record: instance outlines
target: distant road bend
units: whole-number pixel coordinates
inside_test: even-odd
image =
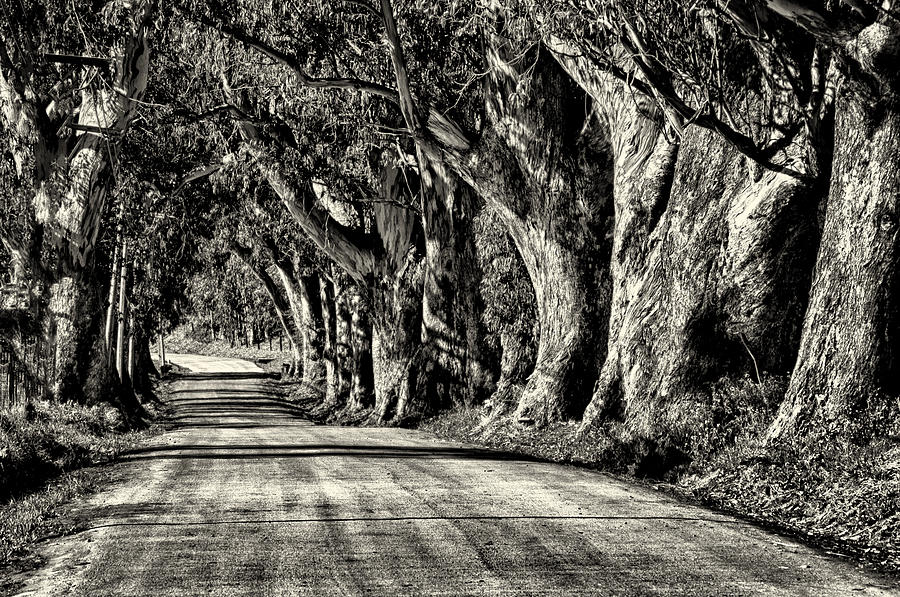
[[[46,545],[47,566],[25,578],[20,595],[134,596],[457,595],[835,595],[898,595],[896,582],[747,524],[587,470],[530,461],[441,440],[423,432],[380,428],[343,428],[314,425],[272,391],[248,363],[173,354],[173,360],[197,373],[179,379],[172,400],[173,428],[114,466],[112,485],[77,506],[84,530]]]

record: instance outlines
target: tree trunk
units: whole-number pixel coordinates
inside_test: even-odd
[[[118,324],[115,363],[120,382],[126,385],[126,348],[125,344],[127,320],[127,295],[129,268],[128,256],[127,252],[128,246],[127,240],[124,240],[122,248],[122,260],[120,268],[119,296],[117,320]]]
[[[119,274],[120,250],[122,243],[122,234],[120,230],[117,236],[113,259],[111,263],[111,270],[105,328],[104,336],[108,353],[110,358],[110,363],[112,363],[113,347],[113,334],[116,309],[117,287],[117,282]]]
[[[85,403],[93,403],[105,400],[115,404],[117,382],[110,382],[104,390],[102,382],[86,388],[89,375],[98,375],[101,380],[110,378],[105,348],[100,334],[102,322],[102,303],[94,283],[80,275],[65,277],[51,286],[45,326],[45,334],[48,340],[48,346],[55,348],[52,371],[49,377],[51,394],[59,400],[72,400]],[[94,363],[95,359],[99,359],[101,363]]]
[[[164,327],[161,315],[159,319],[158,340],[158,351],[160,362],[160,367],[165,367],[167,364],[165,344],[165,332]]]
[[[352,323],[351,304],[352,296],[359,293],[354,284],[334,266],[331,272],[334,280],[336,325],[335,326],[335,351],[337,394],[345,401],[349,399],[352,385]]]
[[[894,349],[900,339],[898,265],[900,258],[900,112],[890,104],[858,95],[852,89],[842,92],[836,105],[835,152],[823,232],[818,254],[809,305],[803,322],[802,339],[786,398],[770,430],[771,439],[802,431],[813,425],[864,436],[871,433],[870,429],[897,417],[898,375],[898,351]]]
[[[705,392],[709,384],[727,375],[756,374],[756,369],[777,373],[785,373],[796,350],[798,325],[807,293],[812,252],[816,240],[815,215],[817,192],[812,183],[747,166],[747,161],[716,134],[693,127],[685,131],[668,205],[649,237],[644,270],[627,299],[623,315],[582,426],[608,416],[624,418],[627,438],[643,441],[652,450],[684,447],[671,444],[691,427],[710,423],[701,418],[707,407]]]
[[[311,389],[324,395],[325,387],[325,361],[324,357],[325,343],[325,327],[323,318],[318,277],[317,275],[299,276],[299,284],[303,325],[302,331],[304,339],[303,362],[303,382]]]
[[[346,395],[340,395],[338,378],[337,347],[336,335],[337,331],[337,320],[334,287],[332,283],[324,277],[319,276],[321,313],[324,331],[323,352],[323,358],[325,366],[325,397],[324,404],[333,409],[346,399]]]
[[[232,242],[230,249],[251,271],[264,288],[271,301],[280,324],[288,338],[292,360],[290,376],[296,375],[297,367],[301,360],[301,348],[302,344],[301,333],[301,327],[297,323],[296,308],[291,301],[294,290],[291,280],[286,280],[287,275],[270,252],[270,257],[278,272],[286,292],[287,300],[282,296],[278,286],[261,263],[254,261],[251,249],[241,246],[236,242]]]
[[[410,249],[407,255],[407,265],[398,269],[398,274],[393,279],[383,278],[373,291],[372,312],[373,321],[372,352],[376,406],[375,413],[379,421],[399,423],[417,418],[426,413],[431,406],[421,389],[424,358],[421,341],[422,317],[422,297],[421,293],[424,265],[414,250]]]
[[[372,328],[368,310],[360,293],[356,292],[351,296],[349,308],[351,315],[351,346],[352,350],[350,399],[348,405],[351,411],[366,408],[374,405],[374,375],[372,353]]]
[[[636,91],[606,72],[599,70],[586,55],[590,53],[569,45],[562,40],[554,39],[550,43],[551,52],[566,72],[593,100],[594,112],[600,120],[613,158],[612,192],[614,203],[614,218],[613,241],[610,269],[612,284],[609,323],[610,350],[612,350],[626,309],[637,290],[646,265],[650,236],[663,213],[669,199],[678,151],[678,144],[673,133],[666,134],[664,120],[655,100]]]
[[[134,318],[133,313],[129,313],[128,326],[127,360],[126,368],[129,385],[134,389],[134,383],[133,378],[135,362],[135,341]]]
[[[483,336],[479,316],[481,309],[479,291],[480,273],[473,243],[472,220],[480,206],[476,194],[441,162],[422,157],[420,161],[427,164],[422,179],[422,205],[425,246],[425,270],[423,294],[423,343],[428,354],[426,385],[427,400],[436,406],[458,403],[472,404],[483,400],[492,388],[490,370],[483,363]]]
[[[604,241],[612,207],[608,181],[610,174],[608,151],[592,149],[581,134],[584,123],[570,117],[584,111],[584,99],[555,62],[542,53],[516,59],[508,56],[512,51],[498,42],[488,51],[488,62],[494,66],[489,77],[488,110],[494,133],[485,133],[469,160],[474,169],[492,168],[495,172],[487,185],[483,176],[476,186],[504,222],[526,265],[537,299],[539,336],[535,367],[523,392],[516,413],[520,421],[541,425],[580,415],[590,396],[590,385],[602,357],[607,325],[609,284],[607,273],[609,245]],[[528,97],[521,101],[514,100],[522,75],[514,71],[533,66]],[[589,155],[590,167],[578,161]],[[540,130],[540,136],[522,132]]]
[[[152,391],[151,376],[159,377],[159,371],[156,370],[151,356],[150,345],[150,338],[146,333],[140,330],[135,330],[135,359],[134,372],[132,376],[132,384],[136,391],[144,394],[148,394]]]

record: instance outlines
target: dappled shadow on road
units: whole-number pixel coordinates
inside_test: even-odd
[[[255,372],[222,372],[208,373],[188,372],[186,373],[179,373],[177,377],[180,380],[192,381],[223,380],[253,380],[276,379],[280,377],[277,373]]]
[[[240,373],[229,374],[225,373],[193,373],[179,375],[165,403],[168,408],[167,419],[170,427],[176,429],[251,429],[302,424],[311,425],[303,410],[280,395],[264,377],[258,374]]]
[[[261,436],[270,440],[276,437],[283,441],[253,443],[253,433],[215,436],[200,442],[140,448],[123,454],[123,459],[128,461],[159,460],[203,461],[222,460],[262,461],[269,459],[325,458],[404,459],[442,459],[500,461],[536,461],[526,456],[484,449],[459,447],[396,445],[388,440],[384,444],[363,442],[323,443],[303,443],[304,436],[292,431],[286,434]],[[177,384],[166,401],[169,408],[168,422],[176,430],[252,430],[311,426],[317,424],[307,419],[302,409],[276,392],[272,385],[257,376],[212,374],[179,376],[182,381],[193,381],[199,376],[204,382]],[[233,438],[234,443],[229,443],[222,438]]]

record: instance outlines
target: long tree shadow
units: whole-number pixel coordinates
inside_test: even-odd
[[[523,455],[477,448],[464,448],[392,445],[322,444],[311,444],[298,443],[269,445],[251,444],[196,444],[180,446],[152,446],[128,451],[121,457],[125,460],[236,460],[258,460],[274,458],[306,458],[341,457],[383,459],[445,459],[501,461],[539,462],[539,460]]]

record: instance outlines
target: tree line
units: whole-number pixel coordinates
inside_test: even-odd
[[[108,3],[100,12],[69,2],[7,4],[0,30],[0,103],[3,127],[1,236],[13,282],[38,298],[34,329],[54,348],[50,395],[94,401],[114,382],[100,325],[120,228],[133,244],[135,339],[144,355],[154,334],[177,322],[205,241],[244,263],[262,285],[291,344],[295,368],[332,409],[366,410],[377,421],[400,423],[458,404],[490,404],[493,417],[539,427],[577,419],[582,430],[615,422],[628,439],[678,448],[688,429],[708,423],[709,387],[723,379],[788,379],[768,439],[819,428],[865,440],[896,420],[898,208],[900,197],[900,114],[897,110],[900,22],[893,3],[635,0],[353,0],[297,4],[238,0]]]

